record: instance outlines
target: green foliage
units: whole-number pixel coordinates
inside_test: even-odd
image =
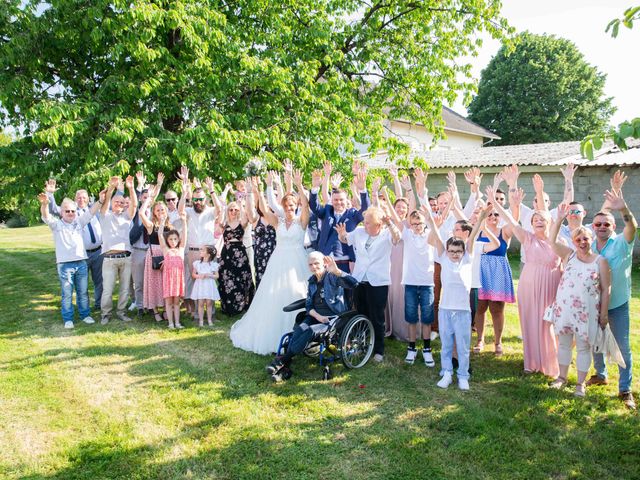
[[[502,140],[493,142],[492,145],[504,145],[579,140],[590,132],[602,130],[615,110],[611,103],[611,98],[604,97],[604,87],[606,76],[587,63],[575,45],[568,40],[552,36],[536,35],[526,32],[517,36],[515,48],[511,54],[504,45],[482,73],[477,93],[469,107],[470,119],[500,135]]]
[[[388,115],[416,120],[441,137],[441,108],[444,100],[453,101],[459,91],[466,95],[473,87],[468,66],[456,59],[477,52],[477,34],[483,30],[500,39],[511,30],[499,15],[499,0],[418,2],[406,0],[367,3],[355,0],[284,0],[279,2],[195,0],[94,0],[89,2],[82,0],[5,0],[0,17],[0,121],[24,130],[24,135],[0,153],[2,173],[12,179],[2,197],[31,197],[49,175],[55,176],[64,191],[87,185],[94,195],[110,174],[128,174],[142,167],[147,172],[163,172],[171,178],[181,164],[186,164],[197,176],[209,175],[222,181],[237,177],[248,160],[257,155],[272,169],[288,158],[307,172],[327,159],[346,173],[354,150],[354,140],[369,144],[374,151],[384,147],[401,156],[407,148],[383,136],[382,120]]]
[[[627,150],[626,138],[631,138],[640,139],[640,116],[630,121],[622,122],[617,129],[610,129],[607,131],[600,130],[585,137],[581,140],[580,151],[582,156],[592,160],[594,159],[594,152],[600,148],[606,139],[610,139],[622,150]],[[611,31],[611,37],[617,37],[620,24],[630,29],[633,28],[633,21],[640,19],[640,6],[631,7],[626,10],[622,19],[613,19],[607,26],[605,32]]]

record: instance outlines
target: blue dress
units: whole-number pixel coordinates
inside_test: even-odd
[[[515,298],[511,268],[507,258],[507,243],[502,236],[502,229],[497,237],[500,242],[500,247],[494,251],[482,254],[480,266],[481,286],[478,291],[478,299],[483,300],[496,301],[510,303],[515,303]],[[489,243],[489,238],[484,236],[482,232],[477,241],[485,242]]]

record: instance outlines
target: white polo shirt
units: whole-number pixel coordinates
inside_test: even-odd
[[[472,281],[472,271],[473,257],[466,253],[461,257],[460,263],[455,263],[450,260],[445,250],[440,257],[439,255],[438,261],[442,267],[441,273],[442,287],[442,292],[439,305],[439,309],[470,311],[470,306],[469,297]]]
[[[56,262],[60,263],[84,260],[87,259],[82,233],[84,228],[89,222],[93,216],[89,210],[87,211],[70,223],[68,223],[61,219],[56,219],[50,216],[48,218],[42,217],[42,220],[49,226],[53,233],[56,255]]]
[[[402,285],[429,286],[434,286],[434,265],[435,249],[427,242],[428,234],[428,229],[421,235],[416,235],[410,228],[405,226],[402,231],[403,249],[403,258]]]

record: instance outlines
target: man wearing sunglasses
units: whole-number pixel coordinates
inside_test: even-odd
[[[608,261],[611,269],[611,294],[608,313],[609,325],[620,350],[625,363],[625,368],[619,367],[619,397],[628,409],[636,409],[636,404],[631,391],[632,379],[632,360],[629,337],[630,331],[629,303],[631,291],[631,278],[632,258],[635,236],[638,224],[623,198],[622,190],[605,192],[608,207],[613,211],[619,211],[624,222],[624,229],[621,235],[614,235],[616,225],[614,215],[606,211],[598,212],[594,217],[592,226],[596,237],[593,243],[593,249]],[[593,354],[596,373],[587,381],[587,385],[607,385],[607,368],[602,354]]]
[[[51,228],[54,238],[56,255],[57,269],[61,287],[61,313],[65,328],[69,329],[74,328],[74,309],[72,301],[74,289],[76,293],[76,299],[79,315],[83,322],[87,324],[93,324],[94,320],[90,315],[88,292],[88,280],[87,255],[83,239],[83,230],[101,206],[104,195],[104,190],[100,195],[101,200],[97,202],[88,210],[78,217],[77,212],[78,208],[76,202],[67,198],[63,199],[60,209],[61,219],[57,219],[50,215],[49,208],[49,196],[45,193],[41,193],[38,197],[42,220]]]
[[[568,247],[575,251],[575,247],[572,237],[572,232],[583,225],[583,221],[586,215],[586,211],[583,205],[576,201],[574,201],[569,204],[569,211],[567,217],[567,224],[562,225],[558,236],[564,239]],[[588,229],[591,226],[587,226]]]

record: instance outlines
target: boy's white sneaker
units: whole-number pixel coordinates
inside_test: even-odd
[[[432,352],[425,349],[422,350],[424,362],[426,366],[431,368],[435,367],[435,362],[433,358]]]
[[[415,349],[407,348],[407,353],[405,359],[405,363],[412,365],[413,365],[415,360],[417,356],[417,350]]]
[[[90,316],[88,316],[81,320],[86,324],[94,324],[95,322],[95,320]]]
[[[74,324],[73,321],[65,321],[64,324],[64,328],[67,329],[72,329],[74,328]]]
[[[452,374],[448,372],[445,372],[440,380],[436,385],[440,388],[446,389],[452,382]]]
[[[458,385],[459,389],[465,391],[469,390],[469,383],[468,379],[464,378],[458,378]]]

